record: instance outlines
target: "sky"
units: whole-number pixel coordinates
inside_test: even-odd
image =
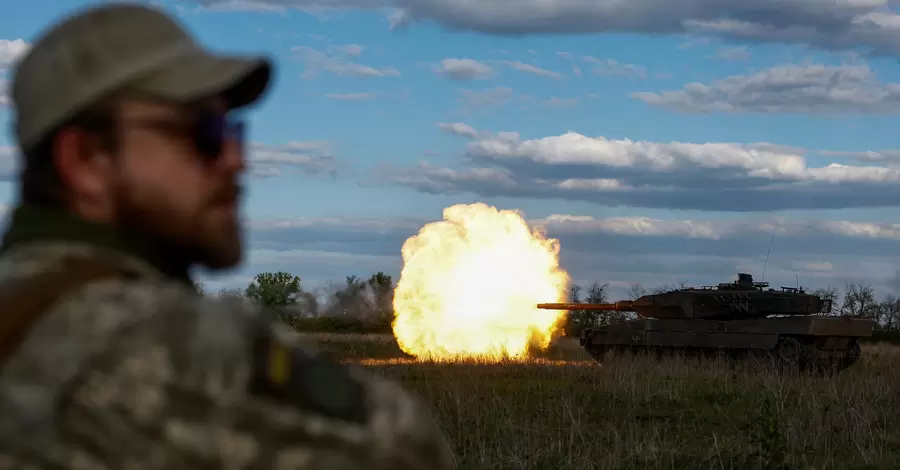
[[[277,63],[273,86],[263,102],[249,111],[252,141],[245,207],[249,247],[240,269],[200,277],[209,289],[246,286],[256,272],[285,270],[299,276],[310,290],[353,274],[365,278],[379,270],[400,277],[402,243],[452,204],[480,202],[518,211],[561,243],[560,263],[576,283],[607,282],[613,297],[623,297],[632,283],[707,285],[734,280],[740,271],[779,286],[842,287],[848,282],[870,283],[880,295],[899,293],[900,229],[900,121],[900,14],[896,0],[767,0],[762,2],[630,0],[168,0],[153,2],[179,19],[204,45],[223,52],[270,55]],[[0,204],[14,205],[17,150],[9,130],[13,112],[3,90],[15,61],[47,24],[95,2],[35,0],[3,4],[0,16],[0,127]]]

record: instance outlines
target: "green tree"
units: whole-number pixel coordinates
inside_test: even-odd
[[[365,295],[367,284],[358,277],[354,275],[345,277],[346,284],[343,288],[335,292],[333,301],[329,309],[329,314],[334,315],[351,315],[360,318],[367,316],[371,310],[371,306]]]
[[[380,271],[370,277],[367,283],[372,292],[375,305],[374,306],[376,313],[381,314],[392,311],[393,294],[394,288],[391,276]]]
[[[254,279],[246,289],[244,295],[249,299],[261,305],[280,310],[287,306],[296,304],[302,296],[301,282],[300,277],[282,271],[280,272],[266,272],[257,274]]]
[[[390,326],[394,318],[393,305],[393,301],[394,287],[392,277],[380,271],[371,276],[367,282],[373,298],[373,311],[374,317],[373,319],[377,326],[386,327]]]

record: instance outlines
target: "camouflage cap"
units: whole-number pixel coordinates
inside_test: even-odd
[[[178,22],[160,10],[131,3],[111,3],[81,11],[56,24],[38,38],[28,52],[15,66],[10,92],[16,114],[14,131],[22,150],[34,147],[50,132],[96,101],[117,92],[125,92],[176,102],[188,102],[216,94],[224,96],[232,107],[237,108],[256,102],[268,87],[273,65],[266,57],[220,56],[200,46]]]

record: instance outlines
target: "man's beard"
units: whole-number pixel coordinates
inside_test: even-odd
[[[239,200],[242,188],[234,182],[220,186],[207,203],[191,216],[186,219],[177,212],[150,198],[142,200],[135,198],[130,190],[122,186],[118,186],[116,220],[126,231],[148,237],[150,241],[157,244],[165,251],[164,255],[190,265],[198,264],[214,270],[228,269],[240,263],[242,256],[242,228],[238,215],[233,218],[224,216],[220,211],[226,204],[236,204]]]

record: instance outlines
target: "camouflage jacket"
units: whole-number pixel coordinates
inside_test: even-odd
[[[227,468],[232,469],[417,469],[438,470],[456,468],[448,444],[421,401],[394,384],[358,369],[329,362],[285,327],[265,321],[256,308],[238,300],[199,297],[186,277],[163,273],[166,268],[115,244],[117,237],[82,222],[20,208],[13,216],[0,257],[0,284],[51,268],[70,256],[102,257],[138,273],[137,277],[94,281],[66,294],[35,322],[25,338],[0,369],[0,468],[159,469]]]

